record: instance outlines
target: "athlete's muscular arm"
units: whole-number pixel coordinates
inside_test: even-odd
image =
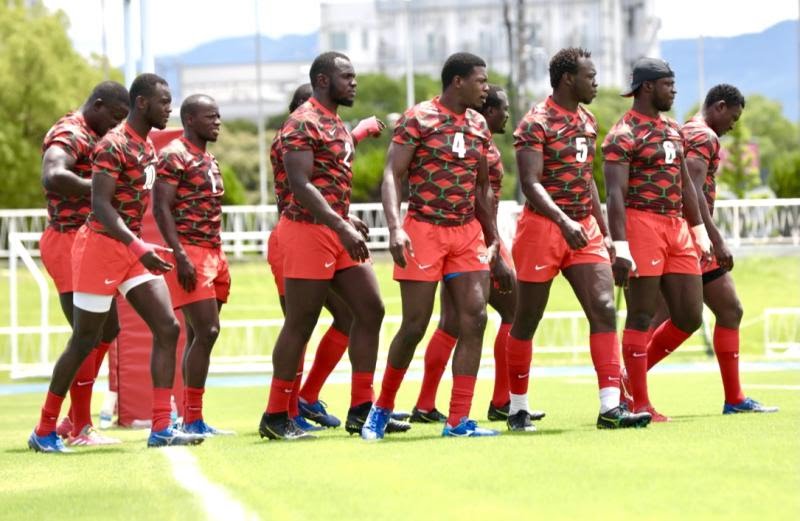
[[[708,205],[705,200],[703,190],[707,174],[708,164],[704,160],[696,158],[686,158],[686,166],[690,177],[693,182],[696,191],[698,203],[698,207],[713,247],[714,254],[720,267],[729,271],[733,269],[734,262],[732,254],[727,246],[721,233],[715,224]]]
[[[174,218],[171,211],[175,201],[177,187],[161,179],[157,179],[153,191],[153,213],[160,232],[167,244],[173,251],[177,263],[178,279],[181,286],[188,292],[194,291],[196,284],[196,273],[195,268],[184,249],[179,239]]]
[[[522,191],[529,203],[540,213],[557,224],[569,247],[573,249],[579,249],[585,247],[588,243],[588,237],[580,224],[570,218],[557,206],[541,183],[543,171],[543,152],[528,148],[517,150],[516,156]]]
[[[327,226],[337,233],[343,246],[354,261],[361,262],[369,259],[369,251],[365,240],[349,221],[343,218],[334,211],[311,181],[313,171],[314,155],[312,150],[294,150],[285,152],[284,159],[284,164],[292,193],[301,204],[305,208],[316,218],[318,222]]]
[[[482,156],[479,161],[476,179],[476,217],[481,225],[486,243],[489,248],[491,263],[491,271],[498,283],[500,292],[507,293],[511,291],[513,287],[514,277],[513,273],[499,254],[499,236],[496,223],[496,202],[489,178],[489,171],[486,157]]]
[[[627,286],[630,270],[635,270],[627,243],[626,228],[625,199],[628,187],[629,167],[628,163],[605,161],[604,166],[604,175],[606,184],[608,224],[611,237],[616,246],[623,246],[616,249],[616,257],[612,265],[615,283],[620,286]]]
[[[698,200],[698,194],[693,182],[689,175],[685,159],[681,156],[682,203],[684,215],[691,229],[696,242],[701,251],[701,262],[704,264],[710,263],[712,254],[711,243],[705,227]]]
[[[116,188],[116,179],[102,172],[95,172],[92,176],[92,188],[91,192],[92,210],[99,221],[108,231],[111,236],[129,247],[136,242],[145,245],[142,241],[131,232],[127,227],[118,213],[111,204]],[[139,260],[147,269],[155,273],[161,273],[171,270],[173,266],[157,255],[156,248],[150,247],[140,255]]]
[[[399,266],[404,268],[407,264],[405,253],[412,257],[415,255],[410,239],[403,229],[400,214],[401,187],[407,178],[409,167],[417,147],[391,142],[388,150],[381,188],[382,203],[389,231],[389,248],[394,262]]]
[[[91,179],[84,179],[80,177],[72,171],[76,161],[74,157],[67,153],[64,149],[59,146],[50,146],[45,152],[43,157],[41,181],[45,189],[59,194],[65,196],[74,196],[89,195],[91,192]]]
[[[615,259],[615,248],[607,227],[603,214],[598,189],[596,184],[596,180],[592,178],[591,186],[592,200],[592,213],[597,223],[603,238],[604,244],[609,253],[612,264]]]

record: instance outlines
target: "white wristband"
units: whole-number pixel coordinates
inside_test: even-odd
[[[705,253],[711,251],[711,242],[704,224],[700,224],[692,227],[691,230],[694,237],[696,243],[700,250]]]
[[[617,257],[625,259],[631,262],[631,271],[636,271],[637,267],[635,262],[631,254],[628,241],[613,241],[615,252]]]

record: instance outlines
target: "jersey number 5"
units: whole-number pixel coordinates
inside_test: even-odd
[[[665,152],[665,163],[669,164],[673,163],[676,157],[676,149],[674,143],[670,141],[664,141],[663,145]]]
[[[583,137],[577,137],[575,141],[575,145],[577,149],[576,161],[581,163],[585,162],[588,156],[588,147],[587,138]]]
[[[457,132],[453,138],[452,148],[452,152],[456,153],[459,158],[464,158],[466,153],[466,149],[464,135],[462,132]]]

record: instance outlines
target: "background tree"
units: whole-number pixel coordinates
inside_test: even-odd
[[[0,207],[9,208],[44,207],[43,190],[40,183],[41,144],[45,134],[60,116],[79,107],[88,95],[92,87],[104,78],[102,67],[92,65],[74,50],[67,34],[68,22],[63,12],[50,13],[39,1],[8,0],[0,3],[0,108],[0,169],[3,173],[3,189],[0,193]],[[121,74],[114,70],[111,79],[121,80]]]

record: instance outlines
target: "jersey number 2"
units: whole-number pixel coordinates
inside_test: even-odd
[[[663,145],[665,152],[665,163],[669,164],[673,163],[676,157],[676,149],[674,144],[670,141],[664,141]]]
[[[466,149],[464,135],[462,132],[457,132],[454,136],[452,146],[452,152],[457,153],[459,158],[464,158],[466,153]]]
[[[342,161],[343,163],[346,167],[350,167],[351,166],[351,162],[353,151],[352,144],[348,141],[344,141],[345,147],[345,156]]]

